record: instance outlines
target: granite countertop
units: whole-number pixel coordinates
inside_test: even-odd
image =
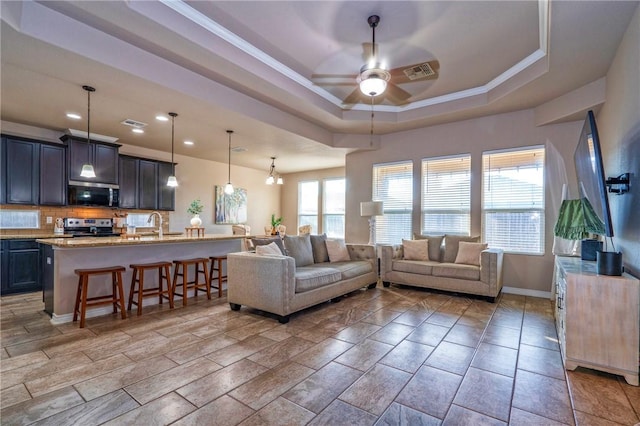
[[[0,235],[0,240],[19,239],[37,239],[60,238],[72,238],[73,236],[69,234],[64,234],[42,233],[35,234],[26,235],[10,234],[4,234]]]
[[[142,235],[138,238],[104,237],[72,238],[57,238],[37,239],[37,242],[60,248],[81,248],[138,245],[163,244],[194,242],[217,241],[240,239],[245,238],[245,236],[230,235],[224,234],[210,234],[200,237],[188,237],[182,234],[176,235],[165,235],[161,238],[154,236],[146,236]]]

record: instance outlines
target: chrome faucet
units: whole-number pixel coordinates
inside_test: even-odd
[[[158,234],[159,238],[163,238],[163,230],[162,225],[163,221],[162,217],[160,213],[156,211],[153,211],[150,215],[147,221],[148,225],[152,220],[154,215],[157,215],[159,219]]]

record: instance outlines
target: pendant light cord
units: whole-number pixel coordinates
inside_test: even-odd
[[[172,145],[171,152],[172,174],[175,178],[175,173],[174,152],[174,125],[175,119],[178,115],[178,114],[174,112],[170,112],[168,113],[172,118],[172,132],[171,141]]]
[[[227,130],[228,135],[228,183],[230,183],[231,182],[230,177],[230,166],[231,146],[231,135],[233,132],[233,130]]]

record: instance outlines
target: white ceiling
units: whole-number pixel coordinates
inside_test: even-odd
[[[179,115],[176,121],[176,153],[227,162],[227,129],[233,129],[232,145],[247,148],[245,152],[232,154],[232,164],[267,170],[273,155],[280,173],[343,166],[346,152],[370,148],[371,104],[344,105],[341,100],[355,88],[355,80],[340,78],[344,85],[322,85],[317,75],[355,76],[365,61],[363,44],[372,42],[367,17],[375,13],[382,18],[375,34],[380,58],[390,69],[435,59],[440,63],[440,76],[435,80],[402,84],[400,88],[412,94],[407,105],[395,107],[384,98],[376,99],[373,146],[379,142],[379,135],[492,114],[537,107],[605,76],[619,43],[639,2],[499,1],[372,1],[170,1],[46,1],[40,2],[2,1],[1,55],[2,67],[1,120],[61,131],[70,128],[86,130],[86,93],[80,87],[86,83],[98,89],[91,97],[91,131],[117,138],[123,143],[166,151],[170,150],[170,123],[156,122],[155,115],[175,110]],[[135,135],[119,122],[129,118],[149,124],[144,135]],[[79,121],[68,120],[64,113],[72,111],[85,117]],[[196,142],[191,148],[180,143],[187,138]]]

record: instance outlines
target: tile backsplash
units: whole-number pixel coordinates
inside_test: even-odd
[[[25,236],[52,233],[53,235],[55,219],[68,217],[89,218],[111,218],[123,213],[151,213],[151,210],[142,210],[114,209],[94,207],[66,206],[59,207],[53,206],[4,205],[0,205],[0,209],[5,210],[32,210],[39,211],[40,215],[40,228],[36,229],[6,229],[0,228],[0,235],[23,235]],[[159,211],[163,218],[163,231],[169,232],[169,211]],[[139,231],[151,230],[157,228],[142,228],[138,227]],[[47,224],[47,217],[52,217],[52,223]]]

